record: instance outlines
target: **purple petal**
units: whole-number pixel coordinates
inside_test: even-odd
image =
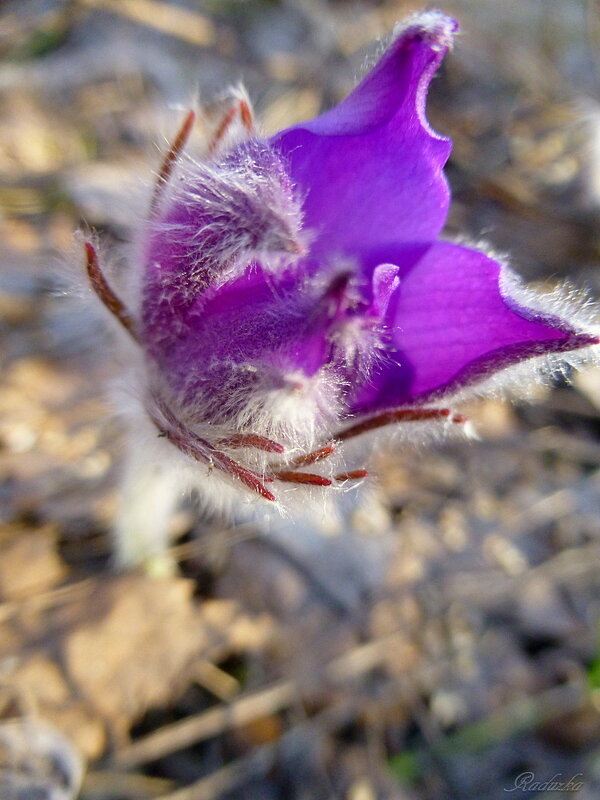
[[[246,275],[245,286],[250,290],[245,303],[252,303],[252,291],[265,292],[263,272],[254,267],[257,253],[266,272],[271,261],[277,265],[275,271],[282,272],[288,262],[296,263],[301,221],[299,209],[281,159],[265,142],[250,141],[239,146],[217,162],[187,165],[183,174],[185,179],[175,184],[167,195],[160,210],[149,222],[140,247],[140,255],[144,264],[142,318],[144,343],[155,359],[189,332],[189,319],[196,318],[206,302],[211,301],[226,283],[235,283],[235,277]]]
[[[322,314],[314,293],[306,290],[303,277],[299,278],[291,271],[279,279],[267,275],[255,263],[240,277],[215,290],[205,293],[178,310],[177,327],[166,340],[154,340],[150,352],[173,389],[193,401],[197,393],[209,391],[217,405],[220,397],[226,404],[234,393],[243,394],[260,386],[262,391],[281,389],[288,377],[300,373],[308,377],[316,373],[330,358],[331,346],[328,335],[330,321]]]
[[[435,240],[445,222],[449,200],[448,188],[442,170],[451,148],[449,140],[436,135],[425,120],[425,103],[428,86],[450,44],[457,24],[438,12],[415,18],[396,39],[376,66],[341,104],[317,118],[277,134],[271,141],[286,157],[291,175],[304,199],[305,226],[313,231],[312,254],[317,257],[361,254],[368,267],[370,253],[392,243]]]
[[[353,404],[353,413],[365,413],[428,400],[449,394],[467,385],[475,383],[508,366],[535,356],[578,349],[598,342],[593,336],[576,332],[565,320],[521,306],[513,297],[502,296],[500,287],[502,265],[480,252],[444,241],[433,245],[412,269],[400,271],[400,286],[391,302],[387,322],[391,329],[393,351],[388,362],[380,365],[371,376],[369,385],[360,390]]]

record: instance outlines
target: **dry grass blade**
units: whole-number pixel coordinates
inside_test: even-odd
[[[93,579],[83,579],[83,580],[53,589],[48,591],[35,594],[22,600],[0,603],[0,623],[14,615],[19,613],[24,609],[42,611],[52,607],[82,600],[86,593],[92,591],[94,584]]]
[[[149,762],[194,743],[213,737],[228,729],[243,725],[253,720],[279,711],[295,702],[298,692],[296,685],[291,681],[283,681],[263,690],[241,698],[228,705],[222,705],[162,728],[156,732],[117,752],[113,762],[120,767],[130,767]]]
[[[566,549],[538,565],[529,569],[527,573],[528,584],[539,578],[549,579],[559,585],[577,580],[581,581],[588,575],[593,577],[597,574],[600,555],[600,543],[593,542],[583,546]],[[484,597],[488,599],[506,597],[512,595],[517,587],[523,583],[523,575],[510,576],[498,569],[494,571],[482,571],[477,574],[454,577],[445,582],[443,591],[457,600],[470,601]]]
[[[211,662],[206,660],[200,660],[196,666],[194,675],[196,682],[211,693],[220,700],[225,702],[231,701],[240,690],[240,685],[238,680]]]
[[[164,727],[157,731],[118,751],[114,758],[114,764],[119,767],[132,767],[153,761],[168,754],[270,714],[276,713],[296,702],[301,692],[294,681],[282,681],[268,688],[242,697],[228,705],[222,705]],[[369,642],[335,659],[328,665],[327,674],[333,681],[344,681],[365,673],[384,661],[394,643],[403,641],[403,633],[398,632]]]
[[[108,771],[93,771],[87,773],[84,779],[81,794],[81,800],[123,800],[138,800],[141,796],[149,800],[163,796],[165,792],[170,792],[175,787],[172,781],[140,774],[131,774]]]
[[[265,774],[276,764],[278,749],[278,744],[269,744],[258,748],[248,756],[241,758],[207,777],[199,780],[189,786],[159,797],[158,800],[213,800],[229,790],[249,779],[258,777]]]
[[[178,561],[196,557],[202,554],[209,552],[214,545],[206,541],[197,539],[192,540],[169,548],[168,554]],[[238,543],[258,538],[258,533],[256,527],[251,524],[240,524],[225,531],[228,537],[226,543],[228,547],[233,547]]]
[[[580,496],[586,488],[595,488],[600,486],[600,470],[596,470],[589,475],[580,479],[577,483],[567,488],[561,489],[541,497],[538,501],[518,512],[505,522],[505,526],[513,538],[518,533],[526,533],[536,526],[557,520],[577,511]]]
[[[239,759],[208,776],[184,788],[162,796],[157,800],[211,800],[232,789],[246,780],[264,775],[276,762],[279,751],[282,745],[303,736],[319,737],[338,728],[350,719],[355,712],[354,703],[340,703],[318,714],[310,723],[302,723],[287,731],[278,742],[261,746],[245,757]]]

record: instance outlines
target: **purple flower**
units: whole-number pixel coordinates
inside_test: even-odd
[[[464,420],[451,409],[466,392],[485,391],[526,362],[529,375],[557,367],[556,359],[599,343],[582,314],[554,297],[540,297],[521,287],[505,265],[480,251],[438,238],[448,215],[449,191],[442,170],[450,152],[450,141],[431,130],[424,116],[427,89],[453,39],[457,23],[436,11],[415,16],[400,27],[379,62],[340,106],[267,139],[254,135],[251,108],[242,92],[234,94],[201,160],[182,155],[194,119],[191,113],[163,163],[148,223],[138,237],[134,270],[125,303],[118,299],[103,278],[94,249],[88,244],[88,271],[97,292],[138,343],[137,355],[131,357],[145,387],[139,402],[152,435],[163,435],[158,460],[177,452],[198,471],[198,462],[208,464],[219,494],[236,487],[268,500],[285,497],[284,484],[337,485],[367,474],[353,462],[346,441],[397,421],[405,431],[426,423],[455,428]]]

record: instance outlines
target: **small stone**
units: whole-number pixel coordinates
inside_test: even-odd
[[[4,800],[74,800],[78,793],[84,769],[83,759],[71,742],[52,727],[33,718],[25,718],[0,724],[0,797]]]

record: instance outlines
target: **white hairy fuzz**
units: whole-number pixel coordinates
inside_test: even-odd
[[[135,449],[131,446],[125,462],[120,495],[120,505],[113,529],[114,563],[117,570],[126,570],[140,567],[148,574],[158,577],[164,577],[174,574],[177,565],[167,551],[169,540],[169,522],[177,505],[182,497],[181,478],[177,470],[173,470],[170,461],[166,464],[149,457],[144,448],[138,445]]]

